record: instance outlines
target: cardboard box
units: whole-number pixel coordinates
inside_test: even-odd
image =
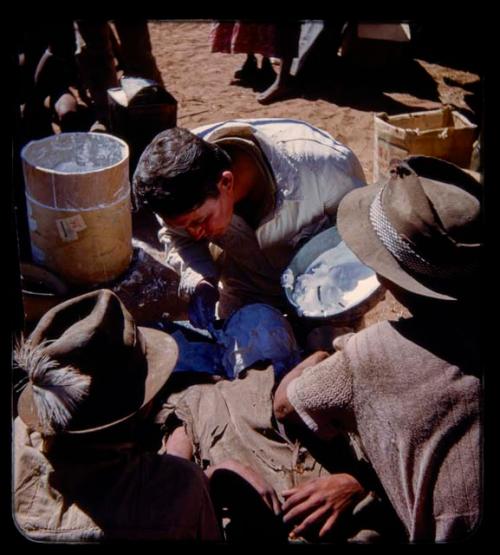
[[[374,182],[386,177],[391,159],[396,158],[401,159],[414,154],[418,154],[436,157],[449,161],[465,169],[470,168],[473,145],[477,135],[477,126],[473,124],[464,116],[447,105],[442,109],[389,116],[384,113],[374,114],[374,135],[373,178]]]

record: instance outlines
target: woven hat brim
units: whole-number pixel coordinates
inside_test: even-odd
[[[409,274],[383,244],[374,230],[370,221],[370,206],[374,199],[381,189],[383,185],[369,185],[355,189],[347,194],[342,200],[339,206],[337,216],[337,227],[342,238],[359,259],[377,273],[411,293],[440,300],[456,300],[456,297],[437,291],[422,283],[413,275]]]

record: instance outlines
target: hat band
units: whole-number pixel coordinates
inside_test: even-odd
[[[464,273],[462,267],[459,272],[454,268],[445,268],[434,265],[414,250],[409,241],[400,235],[390,222],[383,208],[381,200],[385,187],[383,187],[375,197],[371,204],[369,216],[371,224],[379,239],[387,249],[403,266],[411,271],[434,278],[448,278],[457,276]]]

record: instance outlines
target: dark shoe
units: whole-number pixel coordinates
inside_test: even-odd
[[[250,56],[252,57],[248,57],[242,67],[234,73],[234,79],[239,80],[250,81],[254,79],[258,76],[259,72],[255,56]]]
[[[259,80],[266,86],[268,86],[276,80],[277,75],[271,62],[268,58],[263,58],[260,70]]]

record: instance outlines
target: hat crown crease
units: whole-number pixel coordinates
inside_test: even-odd
[[[408,270],[432,277],[447,279],[459,275],[462,270],[466,274],[475,264],[457,262],[458,242],[451,236],[442,220],[439,209],[428,195],[420,179],[412,169],[402,163],[391,171],[391,178],[375,197],[370,208],[370,221],[375,232],[389,252]],[[452,225],[454,216],[459,223],[467,220],[456,211],[450,211]],[[449,184],[441,184],[448,188]],[[472,222],[475,217],[470,216]]]

